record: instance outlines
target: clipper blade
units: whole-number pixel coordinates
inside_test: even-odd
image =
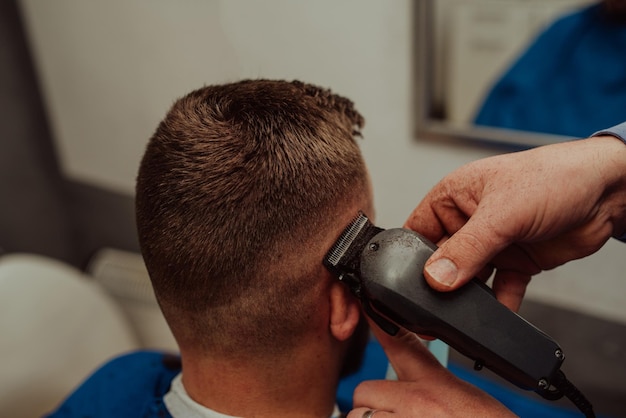
[[[353,273],[358,270],[360,254],[367,243],[372,237],[382,230],[372,224],[364,213],[359,212],[358,216],[351,221],[325,256],[324,263],[332,272],[338,275],[348,272]]]

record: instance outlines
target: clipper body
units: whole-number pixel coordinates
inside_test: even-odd
[[[497,301],[489,288],[475,279],[458,290],[450,292],[437,292],[428,285],[423,275],[424,264],[437,247],[421,235],[406,229],[383,229],[373,226],[362,213],[344,232],[325,258],[325,265],[351,288],[354,294],[359,297],[366,312],[388,333],[395,334],[399,325],[415,333],[431,335],[442,340],[458,351],[476,362],[476,368],[486,367],[518,386],[522,388],[535,391],[545,397],[550,395],[549,387],[564,358],[562,350],[554,340]]]

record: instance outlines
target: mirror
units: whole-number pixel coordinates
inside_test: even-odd
[[[607,4],[586,0],[415,0],[415,33],[417,134],[419,138],[439,139],[446,138],[472,140],[522,148],[588,136],[595,132],[626,120],[626,60],[623,52],[626,47],[626,22],[609,15]]]

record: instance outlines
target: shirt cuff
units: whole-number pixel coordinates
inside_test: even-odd
[[[626,122],[617,125],[613,127],[603,130],[597,132],[590,136],[593,136],[591,137],[607,135],[613,136],[619,139],[626,144]]]
[[[596,132],[591,137],[599,136],[608,135],[615,137],[619,139],[626,144],[626,122],[622,123],[610,128]],[[618,240],[626,243],[626,234],[615,238]]]

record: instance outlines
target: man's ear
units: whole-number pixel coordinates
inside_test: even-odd
[[[331,284],[329,296],[330,298],[330,331],[335,338],[340,341],[344,341],[351,337],[355,330],[359,321],[361,313],[360,305],[357,299],[350,292],[346,285],[337,281]]]

